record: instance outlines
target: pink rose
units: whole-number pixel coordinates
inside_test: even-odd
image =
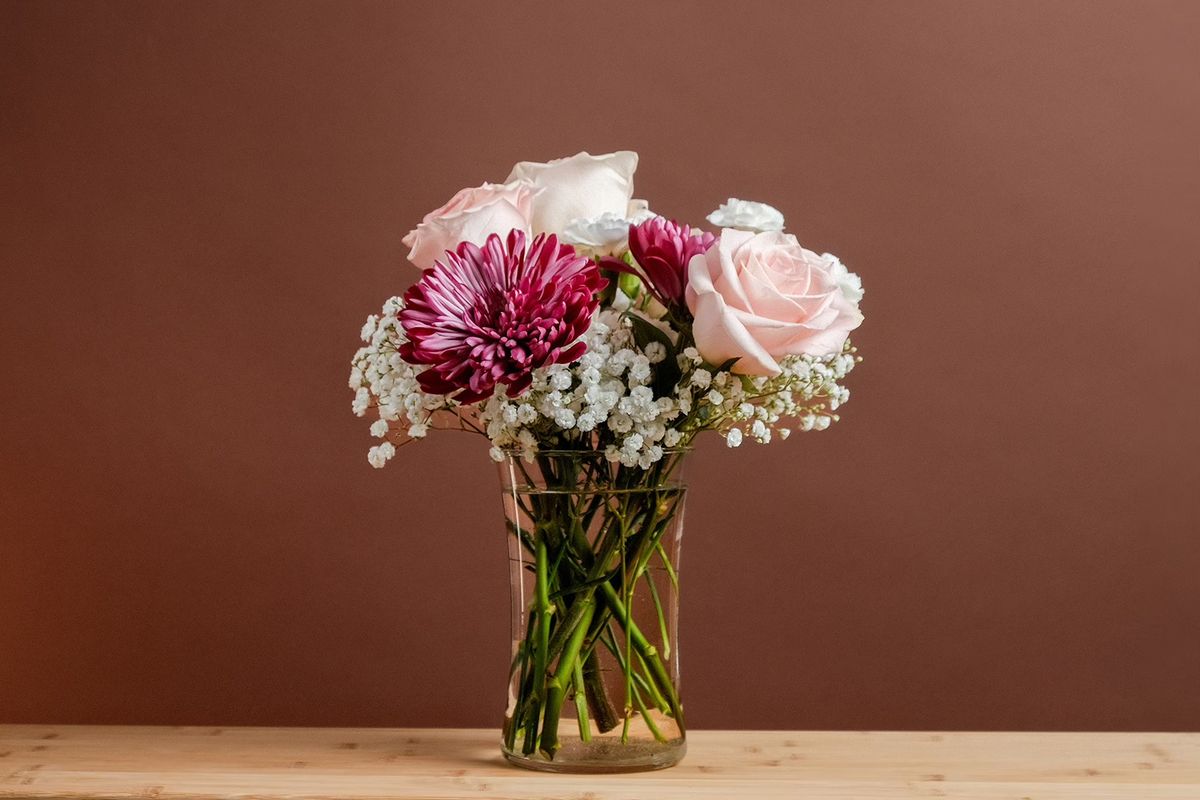
[[[468,241],[482,247],[490,234],[498,234],[503,240],[512,229],[519,229],[529,237],[531,233],[532,203],[538,191],[530,181],[517,180],[504,184],[486,183],[479,187],[463,189],[442,207],[426,215],[421,223],[401,241],[412,249],[407,258],[420,269],[427,269],[447,251],[454,251],[461,242]]]
[[[830,355],[840,351],[850,331],[858,327],[864,319],[856,304],[848,299],[832,271],[833,257],[819,255],[801,247],[793,235],[777,231],[757,233],[724,228],[717,243],[705,253],[694,256],[689,263],[686,302],[694,317],[693,331],[697,348],[706,361],[716,365],[738,357],[731,371],[741,374],[774,376],[782,372],[777,359],[790,354]]]

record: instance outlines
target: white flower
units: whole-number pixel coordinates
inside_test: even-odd
[[[629,228],[655,216],[645,205],[645,201],[632,200],[626,214],[617,214],[607,211],[597,216],[575,219],[567,224],[560,237],[561,241],[578,247],[585,248],[594,255],[615,255],[627,248]]]
[[[761,232],[782,230],[784,226],[784,218],[781,212],[765,203],[729,198],[727,202],[707,216],[707,221],[721,228],[735,228],[748,231]]]
[[[352,410],[355,415],[360,417],[363,416],[370,403],[370,392],[367,387],[361,386],[357,389],[352,406]]]
[[[638,161],[637,153],[630,151],[619,151],[594,157],[586,152],[544,163],[522,162],[515,165],[507,181],[527,179],[540,191],[533,199],[532,232],[563,233],[570,222],[577,219],[588,219],[608,213],[618,216],[629,215],[633,189],[633,177]]]
[[[563,368],[553,373],[550,379],[550,384],[553,389],[558,390],[566,390],[570,388],[572,381],[571,373],[567,369]]]
[[[695,387],[701,389],[705,389],[710,386],[713,376],[709,371],[702,369],[698,369],[691,375],[690,384]]]
[[[629,377],[630,381],[643,384],[649,381],[651,376],[650,361],[645,355],[637,355],[631,365],[629,371]]]
[[[857,305],[864,298],[864,291],[861,279],[857,274],[849,271],[837,257],[829,253],[825,253],[821,256],[829,265],[829,271],[837,282],[847,300]]]
[[[375,331],[378,321],[378,317],[375,315],[370,315],[361,330],[360,335],[363,342],[370,342]]]
[[[726,432],[726,442],[728,447],[735,448],[739,446],[742,442],[743,435],[741,430],[737,428],[732,428]]]
[[[489,457],[495,462],[499,463],[505,461],[505,453],[501,448],[494,446],[489,449]]]
[[[395,455],[395,446],[389,442],[385,442],[381,444],[371,447],[368,452],[368,460],[371,465],[376,468],[382,468],[386,463],[390,459]]]
[[[383,419],[376,420],[371,426],[370,431],[371,435],[378,438],[382,438],[387,435],[389,428],[388,422]]]
[[[608,426],[614,433],[626,433],[632,430],[633,422],[630,416],[626,413],[618,413],[611,415],[608,419]]]

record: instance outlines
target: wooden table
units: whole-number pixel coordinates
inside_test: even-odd
[[[440,800],[522,798],[569,800],[799,799],[876,800],[911,798],[1147,800],[1200,800],[1200,734],[697,731],[689,733],[689,754],[679,766],[659,772],[598,776],[532,773],[509,765],[498,755],[498,733],[488,730],[397,729],[199,728],[0,725],[0,797],[7,798],[314,798],[428,798]]]

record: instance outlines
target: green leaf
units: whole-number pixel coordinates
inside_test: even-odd
[[[666,348],[668,353],[672,352],[674,348],[668,335],[652,323],[639,315],[627,312],[625,316],[631,321],[635,341],[640,349],[644,351],[649,343],[658,342]]]

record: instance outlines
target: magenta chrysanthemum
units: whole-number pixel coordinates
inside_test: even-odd
[[[638,275],[647,289],[667,308],[683,308],[688,265],[693,256],[705,253],[716,240],[714,235],[662,217],[654,217],[640,224],[629,226],[629,250],[640,270],[631,269],[622,262],[604,265],[623,271]]]
[[[497,385],[506,385],[508,397],[518,396],[530,386],[533,371],[541,366],[578,360],[587,347],[581,340],[598,306],[598,292],[606,284],[596,265],[550,235],[539,235],[527,246],[524,232],[513,229],[504,241],[497,234],[490,235],[482,248],[465,241],[453,252],[446,252],[406,293],[399,319],[407,338],[399,353],[408,363],[431,365],[417,376],[424,392],[451,395],[460,402],[473,403],[490,396]]]

